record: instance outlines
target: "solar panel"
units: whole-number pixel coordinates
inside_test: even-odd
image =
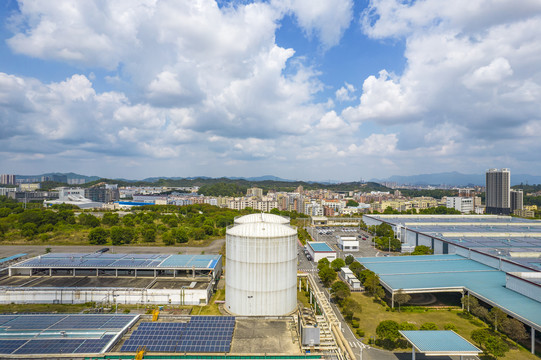
[[[0,354],[60,354],[83,353],[98,353],[104,350],[118,332],[130,323],[137,319],[139,315],[104,315],[100,314],[74,315],[0,315],[0,323],[2,327],[0,334]],[[15,336],[18,340],[12,340]]]
[[[0,340],[0,354],[10,354],[24,344],[27,340]]]

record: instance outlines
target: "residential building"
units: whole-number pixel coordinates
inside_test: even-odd
[[[509,215],[511,210],[510,197],[510,170],[505,168],[503,169],[489,169],[486,173],[486,214]]]
[[[106,203],[119,200],[120,196],[118,188],[115,184],[111,185],[101,183],[103,184],[98,184],[92,187],[85,189],[85,197],[95,202],[99,202]]]
[[[41,184],[39,183],[33,183],[29,184],[20,184],[19,186],[19,190],[22,191],[35,191],[40,189],[41,188]]]
[[[248,188],[246,196],[248,197],[252,197],[262,198],[263,196],[263,190],[260,188],[255,187],[253,188]]]
[[[472,213],[474,212],[474,199],[471,197],[447,197],[446,202],[446,207],[449,208],[453,208],[465,214]]]
[[[11,192],[15,192],[18,190],[15,188],[0,188],[0,196],[9,196],[7,195]]]
[[[510,189],[510,202],[511,212],[513,212],[516,210],[522,210],[523,208],[523,190],[521,189],[516,190],[512,189],[511,191]]]
[[[0,175],[0,184],[7,185],[15,185],[16,183],[16,175],[12,174],[4,174]]]

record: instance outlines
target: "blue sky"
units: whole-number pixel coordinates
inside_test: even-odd
[[[0,172],[22,174],[69,171],[106,177],[141,178],[152,176],[255,176],[271,174],[285,178],[309,180],[353,180],[449,171],[480,173],[491,167],[509,167],[515,173],[540,174],[541,118],[541,3],[531,0],[516,2],[501,0],[457,1],[445,3],[437,0],[411,1],[383,0],[363,1],[341,0],[273,0],[258,2],[151,0],[88,1],[64,0],[51,1],[10,0],[0,5]]]

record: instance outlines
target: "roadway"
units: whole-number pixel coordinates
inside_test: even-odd
[[[358,228],[338,227],[328,234],[320,234],[317,228],[307,227],[307,230],[315,241],[323,241],[337,252],[337,256],[343,259],[350,254],[356,257],[372,257],[384,253],[374,248],[372,244],[372,236],[366,232]],[[330,302],[334,312],[341,324],[341,330],[345,338],[349,343],[358,360],[393,360],[402,359],[403,354],[396,354],[392,352],[373,348],[365,344],[358,340],[345,320],[338,308],[337,304]],[[320,290],[330,299],[329,289],[324,287],[317,275],[317,264],[307,259],[303,251],[303,247],[299,243],[298,269],[305,272],[313,273],[317,280],[316,284]],[[345,252],[339,249],[337,236],[341,235],[350,236],[364,236],[367,240],[359,239],[359,251],[349,251]],[[356,231],[343,231],[351,229]]]

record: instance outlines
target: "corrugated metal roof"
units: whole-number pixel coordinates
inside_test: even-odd
[[[436,331],[417,330],[413,331],[399,331],[419,352],[424,353],[429,356],[432,355],[476,355],[482,352],[482,351],[453,331]]]
[[[273,214],[265,213],[255,213],[239,217],[234,220],[235,224],[241,224],[261,222],[267,223],[288,224],[291,222],[288,218]]]
[[[328,246],[325,242],[307,242],[308,245],[316,252],[334,252],[334,250]]]
[[[297,234],[297,231],[293,228],[287,225],[272,223],[268,223],[261,222],[257,223],[252,223],[240,224],[227,229],[226,234],[229,235],[247,237],[267,237],[271,238],[293,236]]]
[[[486,302],[490,302],[523,321],[533,324],[537,329],[541,331],[541,303],[510,289],[506,288],[506,273],[465,258],[458,255],[427,255],[419,257],[419,261],[413,261],[416,256],[399,257],[357,258],[360,263],[370,270],[375,272],[380,276],[380,280],[388,287],[395,291],[401,289],[408,291],[420,291],[429,292],[433,290],[458,289],[468,289],[475,297],[480,297]],[[462,261],[441,261],[442,256],[451,256],[465,259]],[[404,263],[401,258],[411,258]],[[466,269],[476,269],[474,271]]]

